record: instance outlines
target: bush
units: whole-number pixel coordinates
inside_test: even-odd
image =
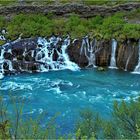
[[[84,137],[88,137],[86,138],[88,139],[92,137],[96,137],[97,139],[98,133],[99,132],[101,127],[100,125],[101,121],[98,115],[99,114],[94,113],[96,114],[92,113],[94,112],[88,109],[86,109],[80,113],[80,118],[78,122],[77,121],[76,130],[77,134],[76,132],[77,139],[80,139]]]
[[[3,100],[3,98],[0,98],[0,139],[56,139],[57,135],[56,134],[56,130],[55,119],[57,116],[57,114],[48,121],[46,122],[46,126],[44,129],[41,125],[41,120],[44,119],[46,114],[42,114],[33,119],[32,117],[27,117],[27,119],[23,119],[23,107],[24,103],[19,104],[16,102],[19,102],[11,97],[13,104],[11,104],[11,111],[13,115],[9,114],[8,110],[7,109],[8,106],[7,105]]]
[[[81,113],[81,118],[77,124],[76,135],[78,138],[79,139],[83,137],[86,137],[87,139],[94,138],[92,137],[99,139],[140,139],[140,97],[137,101],[131,100],[130,103],[126,103],[125,101],[120,102],[122,103],[114,102],[113,112],[112,110],[112,116],[110,120],[101,119],[101,117],[97,115],[93,114],[93,112],[89,110],[84,110],[82,114]]]
[[[57,136],[58,130],[56,126],[55,121],[55,120],[58,114],[50,119],[51,120],[46,122],[46,127],[42,128],[41,124],[41,120],[46,116],[45,114],[39,115],[36,119],[31,118],[23,119],[22,115],[23,107],[24,104],[19,105],[19,103],[16,103],[16,100],[13,100],[13,105],[14,107],[12,111],[13,115],[9,114],[7,108],[7,103],[6,105],[2,98],[0,98],[0,139],[54,139],[59,139],[57,138],[64,139],[70,139],[74,138],[79,139],[90,139],[94,140],[97,139],[140,139],[140,97],[137,101],[132,100],[128,103],[129,102],[122,101],[121,103],[115,102],[114,103],[111,119],[107,120],[104,119],[99,116],[98,113],[94,113],[93,111],[89,109],[85,109],[80,112],[80,118],[79,118],[75,127],[75,134],[71,134],[67,136],[63,136],[62,134],[58,135]]]
[[[126,25],[125,23],[123,30],[123,35],[124,33],[127,37],[128,38],[132,38],[139,39],[140,37],[139,33],[140,35],[140,26],[137,24],[133,24],[127,23]]]
[[[1,28],[5,27],[8,31],[9,33],[7,37],[11,39],[15,39],[16,38],[21,34],[23,34],[22,38],[23,37],[27,37],[44,36],[49,36],[54,33],[60,35],[65,35],[69,33],[73,39],[74,38],[83,37],[83,36],[90,35],[93,37],[97,37],[97,39],[104,39],[108,40],[114,38],[118,40],[123,40],[127,38],[132,38],[139,39],[140,37],[140,33],[139,35],[140,29],[140,24],[136,24],[128,23],[123,19],[126,15],[126,13],[116,13],[115,15],[106,17],[97,16],[92,18],[87,19],[85,18],[81,18],[78,16],[74,14],[67,18],[57,18],[59,19],[53,17],[52,13],[47,14],[49,15],[37,14],[32,14],[26,15],[28,14],[22,14],[16,15],[12,18],[10,22],[6,22],[4,18],[0,16],[0,28]],[[130,13],[133,14],[135,13]]]

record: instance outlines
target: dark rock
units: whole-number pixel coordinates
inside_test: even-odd
[[[14,71],[17,72],[37,72],[37,71],[39,67],[40,63],[38,63],[34,61],[29,61],[31,62],[25,61],[12,61]]]
[[[4,69],[6,74],[10,73],[25,72],[36,72],[40,69],[40,65],[44,65],[44,67],[49,68],[49,66],[46,61],[45,63],[36,61],[35,60],[36,53],[42,48],[38,47],[37,46],[37,38],[33,38],[35,39],[22,39],[16,42],[10,44],[3,47],[1,47],[5,49],[4,57],[5,59],[4,65]],[[90,38],[83,47],[87,54],[83,51],[81,53],[82,39],[77,39],[72,42],[71,42],[69,48],[68,46],[67,52],[71,61],[75,62],[77,64],[82,68],[86,68],[88,66],[89,60],[88,61],[87,56],[89,57],[89,51],[87,46],[90,45],[90,48],[94,46],[93,51],[95,54],[96,59],[95,65],[101,67],[107,67],[110,65],[112,42],[107,40],[100,40],[96,41],[94,38],[93,42]],[[119,69],[133,71],[136,66],[138,62],[138,54],[139,50],[138,44],[138,40],[132,39],[127,39],[122,42],[118,42],[118,45],[116,51],[116,62],[117,66]],[[61,58],[58,60],[58,52],[57,51],[61,52],[61,50],[62,42],[60,41],[55,48],[53,47],[55,46],[50,47],[50,50],[54,49],[54,50],[53,60],[56,61],[57,60],[61,62],[63,63],[63,61]],[[13,69],[11,72],[9,69],[9,61],[12,63]],[[38,56],[38,61],[42,58],[44,54],[41,54],[41,56]],[[10,48],[11,52],[7,50]],[[88,41],[89,44],[87,44]],[[0,51],[1,53],[1,48]]]
[[[68,49],[68,53],[71,61],[75,62],[77,64],[81,67],[83,68],[88,65],[88,61],[84,53],[83,52],[80,56],[80,52],[82,40],[76,40],[72,43],[71,44]]]
[[[117,60],[116,58],[117,62],[117,67],[120,69],[126,70],[124,69],[126,69],[130,71],[134,70],[135,67],[138,61],[138,41],[125,40],[124,42],[118,45],[117,51],[116,55],[117,53]]]
[[[46,15],[51,12],[52,13],[57,16],[68,16],[72,13],[75,13],[82,17],[87,18],[99,15],[103,16],[110,15],[116,12],[123,11],[131,11],[131,10],[140,8],[140,3],[130,3],[126,4],[118,5],[112,7],[98,6],[89,6],[78,4],[71,4],[59,5],[55,5],[37,6],[32,6],[34,5],[29,6],[23,5],[7,7],[1,7],[0,10],[0,15],[10,15],[22,13],[44,13],[42,14]]]
[[[14,59],[13,58],[13,55],[11,53],[7,52],[4,53],[4,58],[10,60]]]
[[[110,64],[111,50],[111,41],[107,41],[101,40],[103,41],[98,41],[98,45],[97,46],[99,50],[101,47],[101,50],[96,53],[96,65],[99,66],[109,66]]]

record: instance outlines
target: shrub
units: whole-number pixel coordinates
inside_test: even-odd
[[[132,100],[128,103],[124,101],[120,102],[122,103],[114,102],[113,112],[112,110],[112,115],[111,119],[107,120],[103,119],[97,115],[96,115],[90,110],[84,110],[78,123],[77,122],[76,133],[76,137],[79,139],[85,137],[88,139],[92,138],[93,136],[98,139],[139,139],[140,137],[140,98],[136,101]]]
[[[8,38],[13,39],[17,38],[20,34],[23,34],[22,38],[23,37],[45,36],[49,36],[54,33],[56,34],[63,35],[70,34],[72,38],[76,38],[85,36],[90,34],[93,37],[97,37],[97,39],[101,39],[102,38],[108,40],[114,38],[118,40],[123,40],[127,38],[132,38],[139,39],[140,37],[140,33],[139,35],[140,29],[140,24],[136,24],[128,23],[124,20],[124,16],[126,16],[126,13],[116,13],[115,15],[106,17],[97,16],[92,18],[87,19],[85,18],[81,18],[77,15],[73,14],[70,17],[66,18],[54,18],[54,17],[51,12],[50,14],[46,15],[40,14],[32,14],[26,15],[28,14],[22,14],[16,15],[12,18],[10,22],[6,22],[4,18],[0,16],[0,28],[4,27],[8,30],[9,34],[7,36]]]
[[[92,111],[88,109],[85,110],[80,113],[80,118],[78,122],[77,121],[76,129],[76,133],[77,131],[76,135],[78,139],[80,139],[84,137],[88,137],[86,138],[88,139],[94,136],[95,137],[97,138],[98,134],[99,130],[100,132],[101,125],[100,127],[101,121],[98,115],[99,114],[94,114],[93,111]]]

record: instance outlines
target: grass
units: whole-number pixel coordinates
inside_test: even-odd
[[[133,2],[134,3],[140,2],[140,0],[133,0],[135,1],[131,0],[84,0],[84,2],[83,0],[84,4],[89,5],[100,5],[113,6],[120,4],[131,3]]]
[[[133,0],[135,1],[129,0],[56,0],[58,1],[52,0],[24,0],[24,3],[23,1],[22,4],[29,5],[43,5],[58,4],[68,4],[75,3],[79,4],[92,5],[99,5],[112,6],[120,4],[131,3],[133,2],[134,3],[140,2],[140,0]],[[5,6],[16,5],[20,5],[21,3],[21,2],[18,1],[20,0],[1,0],[0,2],[0,6]]]
[[[0,6],[7,6],[16,4],[18,1],[19,0],[1,0],[0,2]]]

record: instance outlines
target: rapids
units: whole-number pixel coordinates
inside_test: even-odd
[[[23,117],[33,116],[34,117],[43,112],[47,112],[46,120],[59,112],[59,114],[56,120],[59,129],[64,133],[68,133],[74,131],[74,126],[79,115],[79,111],[85,108],[90,108],[95,111],[99,112],[102,117],[106,118],[110,118],[111,109],[113,104],[114,100],[120,101],[123,99],[128,102],[131,98],[135,99],[139,97],[140,93],[140,75],[137,75],[122,71],[116,70],[111,70],[100,72],[95,69],[86,69],[88,70],[72,71],[68,70],[52,71],[44,73],[26,74],[7,76],[2,80],[1,79],[0,94],[4,97],[4,101],[9,104],[9,110],[10,112],[13,104],[11,97],[17,100],[17,105],[24,101]]]

